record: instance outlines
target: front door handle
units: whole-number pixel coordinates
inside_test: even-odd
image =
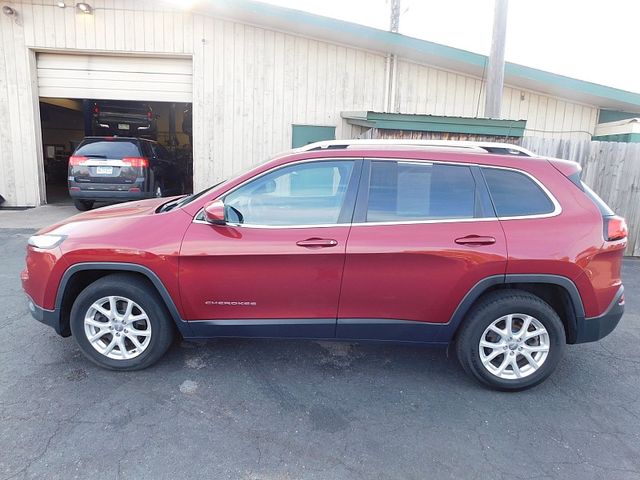
[[[334,239],[316,238],[309,238],[309,239],[297,241],[296,245],[303,247],[310,248],[320,248],[333,247],[338,245],[338,241]]]
[[[496,239],[494,237],[488,236],[469,235],[467,236],[455,239],[455,243],[462,245],[474,246],[487,245],[491,245],[496,243]]]

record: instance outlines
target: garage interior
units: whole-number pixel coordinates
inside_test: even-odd
[[[40,97],[40,112],[42,133],[46,196],[47,204],[72,203],[68,193],[67,182],[68,159],[85,136],[104,135],[136,136],[118,131],[97,131],[93,117],[95,108],[103,103],[99,100],[90,99],[52,98]],[[109,105],[119,104],[128,105],[149,106],[157,123],[157,134],[147,137],[160,142],[174,157],[174,161],[182,166],[187,175],[186,193],[192,193],[193,167],[190,122],[191,103],[169,102],[137,102],[108,100]]]
[[[45,172],[46,203],[71,203],[67,188],[68,159],[85,136],[109,136],[144,137],[156,140],[165,147],[180,165],[186,177],[185,193],[191,193],[193,186],[193,162],[191,124],[192,88],[192,61],[190,57],[178,56],[173,57],[66,53],[39,52],[36,56],[44,172]],[[133,124],[112,124],[109,129],[101,128],[95,113],[121,107],[135,113],[146,112],[156,123],[155,132],[146,134],[134,133]]]

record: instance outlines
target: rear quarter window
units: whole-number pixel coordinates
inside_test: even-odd
[[[483,168],[482,170],[498,217],[508,217],[537,215],[553,213],[555,206],[549,197],[535,181],[525,174],[516,171],[493,168]]]
[[[111,140],[90,140],[80,146],[76,151],[74,155],[88,157],[114,159],[121,159],[125,157],[135,157],[140,156],[140,149],[137,143],[133,141]]]
[[[603,216],[610,216],[614,215],[614,211],[585,183],[581,182],[582,189],[585,193],[593,202],[598,208]]]

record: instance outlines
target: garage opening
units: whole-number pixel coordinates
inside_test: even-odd
[[[193,160],[191,140],[191,103],[164,102],[103,101],[94,99],[47,98],[40,97],[40,103],[46,194],[47,203],[72,203],[68,188],[68,171],[69,159],[82,140],[88,137],[127,137],[149,139],[161,145],[169,161],[175,164],[175,173],[183,177],[179,193],[192,193],[193,185]],[[169,190],[167,194],[175,194],[176,190]]]
[[[37,64],[46,194],[46,203],[73,203],[69,193],[69,160],[76,149],[86,137],[104,137],[122,142],[124,138],[130,138],[140,149],[137,158],[156,157],[162,159],[171,177],[171,188],[162,186],[158,194],[165,196],[181,193],[191,193],[193,188],[193,168],[191,110],[191,60],[183,58],[167,58],[39,53],[37,57]],[[115,167],[88,167],[93,176],[91,181],[113,183]],[[97,152],[93,147],[90,162],[102,157],[122,162],[122,158],[111,159],[111,152]],[[114,190],[137,190],[137,185],[115,185]],[[151,192],[141,191],[142,196]],[[180,177],[177,184],[174,177]]]

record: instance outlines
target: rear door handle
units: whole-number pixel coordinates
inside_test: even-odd
[[[309,248],[320,248],[333,247],[338,245],[338,241],[334,239],[316,238],[309,238],[309,239],[297,241],[296,244],[299,246]]]
[[[488,236],[469,235],[467,236],[455,239],[455,243],[462,245],[474,246],[487,245],[491,245],[496,243],[496,239],[494,237]]]

